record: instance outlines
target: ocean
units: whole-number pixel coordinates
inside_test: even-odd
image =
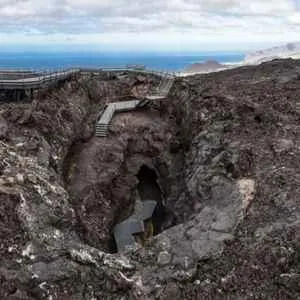
[[[25,69],[31,68],[36,69],[45,69],[79,67],[119,67],[134,64],[138,64],[145,65],[147,68],[168,71],[181,71],[189,65],[193,63],[202,62],[209,60],[215,60],[221,63],[232,64],[240,62],[244,59],[244,54],[236,52],[206,52],[194,54],[185,53],[179,54],[169,53],[109,53],[87,52],[18,52],[14,53],[10,52],[0,52],[0,69],[14,69],[18,68]]]

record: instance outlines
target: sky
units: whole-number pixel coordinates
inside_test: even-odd
[[[287,43],[300,41],[300,0],[0,0],[0,50],[11,49],[20,50],[25,49],[70,50],[79,49],[83,50],[138,51],[167,51],[180,52],[187,51],[191,52],[206,51],[248,51]]]

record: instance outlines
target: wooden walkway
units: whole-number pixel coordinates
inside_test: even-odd
[[[176,73],[168,73],[160,71],[143,68],[121,67],[123,68],[82,68],[63,70],[45,73],[38,73],[33,71],[13,70],[12,73],[8,70],[3,70],[0,79],[0,90],[14,90],[18,92],[25,90],[31,90],[43,88],[48,85],[70,78],[73,74],[80,73],[104,73],[102,72],[115,73],[126,72],[138,74],[153,75],[161,78],[160,84],[151,92],[143,98],[130,101],[115,102],[107,104],[96,124],[96,136],[101,137],[106,137],[109,129],[110,123],[115,113],[124,111],[128,111],[143,107],[152,101],[157,101],[166,99],[172,87],[176,77]],[[12,80],[12,74],[17,77]],[[21,78],[17,78],[20,73]],[[5,73],[7,76],[5,79]]]
[[[59,71],[49,73],[39,74],[31,73],[30,76],[25,76],[28,78],[8,79],[1,79],[0,82],[0,89],[6,90],[31,89],[37,89],[49,84],[64,80],[68,78],[72,75],[76,73],[80,72],[80,69],[71,69],[67,70]],[[17,72],[13,73],[17,75]]]
[[[106,72],[111,73],[126,72],[144,74],[154,75],[165,78],[168,76],[172,76],[161,71],[146,69],[138,69],[122,67],[123,68],[81,68],[60,70],[51,72],[46,72],[38,73],[31,71],[26,72],[22,69],[9,71],[9,70],[0,70],[0,89],[5,90],[20,90],[37,89],[42,88],[46,85],[60,81],[68,78],[72,75],[76,73],[101,73]],[[16,75],[14,76],[25,74],[24,78],[10,79],[12,74]],[[5,73],[7,77],[5,79]]]

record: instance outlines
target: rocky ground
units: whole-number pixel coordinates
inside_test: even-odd
[[[211,74],[177,78],[168,100],[161,103],[154,103],[138,111],[120,114],[115,117],[108,138],[94,138],[94,126],[99,112],[108,101],[118,101],[142,94],[157,83],[157,78],[128,75],[118,77],[83,75],[50,90],[41,91],[32,102],[24,101],[20,103],[1,102],[0,114],[0,299],[123,299],[300,299],[300,102],[300,61],[283,60]],[[113,227],[133,212],[139,180],[137,175],[143,166],[155,172],[160,189],[164,212],[161,221],[161,233],[148,241],[144,247],[137,247],[125,253],[117,254],[112,234]]]

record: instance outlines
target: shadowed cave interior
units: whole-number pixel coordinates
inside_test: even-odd
[[[155,171],[144,165],[143,165],[137,175],[139,182],[137,187],[142,201],[149,200],[154,200],[158,203],[152,217],[153,228],[154,230],[153,235],[156,235],[160,233],[162,229],[162,225],[165,216],[165,212],[163,202],[163,197],[161,189],[157,181],[157,176]]]
[[[155,171],[144,164],[140,169],[136,176],[138,180],[137,187],[135,191],[139,196],[141,202],[149,200],[154,200],[157,204],[150,220],[147,220],[145,223],[146,228],[144,233],[138,234],[134,234],[137,243],[144,245],[144,242],[151,237],[158,234],[162,231],[162,225],[164,221],[165,215],[165,211],[163,203],[163,198],[162,191],[157,181],[158,177]],[[111,245],[111,250],[113,253],[118,251],[116,246],[116,242],[113,237],[113,241]],[[150,225],[151,229],[148,229]]]

